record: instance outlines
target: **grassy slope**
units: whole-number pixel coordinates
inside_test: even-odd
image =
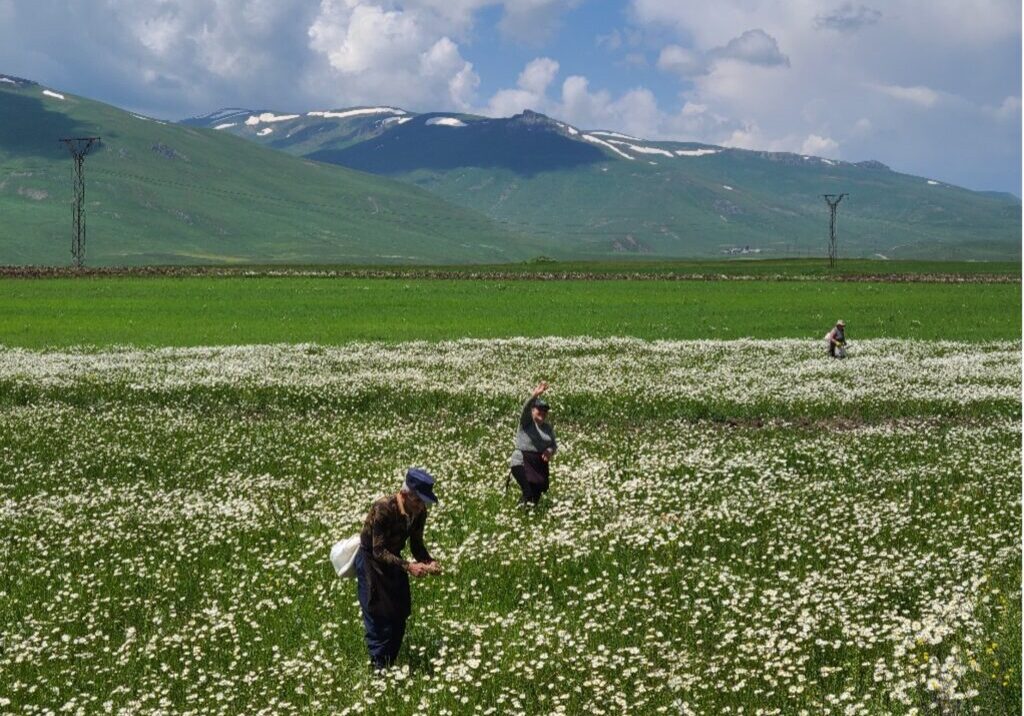
[[[31,347],[86,344],[190,345],[310,342],[337,344],[355,340],[401,340],[545,335],[634,336],[653,339],[772,337],[819,338],[839,316],[847,320],[850,338],[905,337],[977,341],[1021,338],[1021,284],[889,284],[878,282],[824,283],[810,282],[450,281],[417,279],[383,280],[295,278],[103,278],[90,280],[0,281],[0,339],[4,344]]]
[[[829,166],[814,162],[805,167],[763,158],[752,152],[725,152],[711,156],[664,159],[656,165],[618,160],[561,171],[526,176],[505,170],[465,168],[444,172],[416,171],[400,177],[463,206],[471,207],[582,255],[599,256],[619,252],[648,253],[663,256],[708,256],[737,245],[761,249],[769,256],[819,254],[825,250],[829,212],[819,194],[830,192],[850,192],[839,210],[840,255],[869,256],[877,253],[892,258],[971,259],[1012,259],[1020,256],[1020,205],[955,187],[929,185],[923,178],[847,165]]]
[[[65,264],[70,258],[71,161],[57,137],[99,134],[105,145],[87,159],[87,262],[98,264],[366,261],[501,261],[529,256],[539,252],[478,214],[443,203],[427,193],[385,179],[295,158],[222,133],[140,119],[113,107],[69,95],[63,101],[43,96],[38,85],[16,90],[0,86],[0,263]]]

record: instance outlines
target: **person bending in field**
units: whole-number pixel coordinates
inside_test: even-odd
[[[836,323],[834,327],[827,333],[825,337],[827,344],[828,355],[833,358],[846,358],[845,347],[846,340],[845,335],[845,321],[840,319]]]
[[[411,598],[409,576],[420,577],[440,571],[438,563],[432,559],[423,542],[423,533],[429,506],[438,501],[433,491],[434,478],[423,469],[409,468],[404,485],[397,493],[377,500],[372,506],[365,520],[360,536],[360,547],[354,561],[357,580],[358,595],[365,631],[365,640],[373,667],[378,671],[391,666],[396,659],[404,636],[407,620],[411,612]],[[416,562],[409,562],[400,556],[407,539]]]
[[[541,397],[548,387],[547,382],[540,382],[524,405],[515,438],[515,449],[509,460],[511,474],[521,489],[520,505],[537,505],[542,494],[549,489],[549,462],[557,450],[557,444],[554,429],[547,421],[550,406]]]

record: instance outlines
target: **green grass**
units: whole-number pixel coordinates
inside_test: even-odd
[[[57,383],[54,394],[21,405],[0,398],[0,523],[4,536],[0,575],[0,708],[5,712],[259,713],[403,716],[407,714],[624,714],[824,713],[837,698],[871,716],[956,713],[960,694],[978,714],[1020,712],[1020,381],[1015,346],[950,346],[874,343],[846,362],[829,362],[809,346],[782,353],[761,371],[758,356],[784,347],[744,342],[667,351],[642,343],[552,341],[550,346],[404,346],[386,353],[365,347],[47,355],[19,365],[17,352],[0,349],[0,382],[32,389]],[[375,681],[368,673],[354,583],[337,579],[326,561],[330,544],[356,531],[373,499],[394,489],[408,464],[422,464],[437,474],[441,503],[427,520],[426,543],[446,572],[412,584],[414,609],[396,673]],[[537,374],[554,376],[551,398],[562,447],[542,509],[523,515],[502,488],[519,401]],[[744,407],[769,420],[812,396],[840,420],[739,425],[686,420],[652,409],[650,400],[674,395],[683,374],[687,393],[758,398]],[[326,398],[314,411],[283,400],[259,410],[241,399],[254,385]],[[358,411],[343,406],[367,387],[386,387],[394,398]],[[869,424],[843,424],[849,407],[865,400],[879,411]],[[212,380],[237,401],[197,390],[190,401],[175,396]],[[79,403],[67,396],[92,385],[96,399]],[[612,404],[640,419],[607,421]],[[980,411],[965,421],[948,403]],[[904,399],[926,392],[919,409]],[[850,393],[821,389],[849,382]],[[999,400],[978,400],[989,389]]]
[[[651,339],[774,337],[820,338],[838,317],[847,320],[850,338],[895,337],[976,341],[1021,337],[1021,284],[971,284],[851,282],[839,283],[746,281],[655,282],[651,281],[484,281],[289,278],[119,278],[27,280],[0,279],[0,341],[7,345],[28,347],[121,344],[170,346],[313,342],[331,345],[360,340],[400,341],[519,336],[633,336]]]

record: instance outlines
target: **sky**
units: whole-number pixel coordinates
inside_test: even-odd
[[[875,159],[901,171],[980,190],[1021,192],[1021,0],[504,0],[0,0],[0,71],[160,118],[179,119],[230,106],[286,112],[385,104],[415,111],[457,111],[504,117],[530,108],[587,129],[610,129],[651,139],[674,139],[761,150],[796,152],[852,161]]]

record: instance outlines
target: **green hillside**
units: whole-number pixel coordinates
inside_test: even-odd
[[[469,167],[440,171],[426,168],[392,175],[422,187],[446,199],[477,210],[584,257],[621,253],[660,256],[707,256],[746,250],[763,257],[821,255],[825,252],[829,212],[821,194],[848,192],[837,213],[840,256],[900,259],[1020,259],[1021,204],[882,169],[846,163],[824,164],[814,158],[804,167],[787,160],[793,155],[766,155],[740,150],[723,150],[713,155],[630,162],[619,159],[530,175],[504,169]],[[660,144],[667,149],[684,149],[685,145]]]
[[[765,257],[823,255],[828,231],[828,211],[821,193],[849,193],[839,209],[840,256],[916,259],[1017,260],[1021,254],[1021,202],[1011,195],[971,191],[930,179],[898,173],[875,161],[854,163],[786,153],[757,152],[690,143],[654,142],[610,132],[580,130],[530,111],[507,119],[432,114],[392,116],[383,113],[347,117],[352,110],[335,110],[336,120],[320,114],[272,115],[273,124],[256,121],[260,114],[234,109],[238,114],[224,130],[287,152],[400,179],[544,240],[549,254],[596,258],[614,255],[697,257],[737,253]]]
[[[481,215],[446,203],[422,190],[387,179],[290,156],[221,132],[162,122],[14,78],[2,77],[0,100],[0,264],[67,264],[70,260],[72,162],[59,137],[101,135],[104,142],[86,160],[88,229],[85,260],[90,265],[197,263],[439,262],[506,261],[536,255],[540,249]]]

